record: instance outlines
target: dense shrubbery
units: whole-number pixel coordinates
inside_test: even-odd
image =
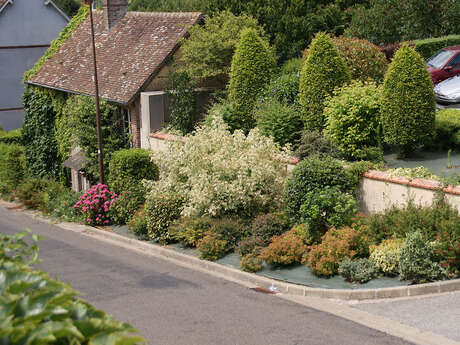
[[[245,29],[241,32],[241,36],[232,59],[228,97],[241,121],[241,126],[236,129],[241,129],[247,132],[255,126],[255,120],[252,113],[257,96],[263,89],[270,79],[276,64],[275,59],[267,43],[260,37],[255,29]]]
[[[340,157],[340,153],[337,147],[332,143],[330,139],[324,136],[318,131],[312,131],[306,130],[302,132],[301,139],[295,152],[297,157],[302,160],[310,156],[317,155],[323,155],[330,156],[336,158]]]
[[[271,80],[266,86],[259,96],[259,101],[264,102],[270,100],[276,100],[280,102],[285,102],[289,104],[294,104],[298,103],[299,83],[300,72],[295,72],[297,73],[283,74]]]
[[[348,281],[354,283],[365,283],[374,278],[378,276],[378,270],[374,263],[370,260],[366,258],[361,258],[352,260],[348,257],[341,261],[339,265],[338,272]]]
[[[158,168],[155,163],[153,163],[150,157],[150,151],[143,149],[124,149],[113,153],[110,161],[109,168],[110,173],[108,177],[108,183],[111,188],[117,191],[122,191],[127,190],[131,187],[140,183],[143,179],[150,180],[158,180]]]
[[[261,270],[263,266],[263,259],[256,253],[250,253],[241,258],[240,267],[243,271],[250,272],[256,272]]]
[[[281,76],[286,75],[293,75],[300,76],[300,72],[302,67],[302,60],[303,59],[295,57],[297,58],[292,58],[283,63],[280,69],[280,74]]]
[[[111,223],[116,224],[122,225],[128,223],[130,219],[136,212],[145,202],[146,188],[140,183],[128,188],[119,193],[117,198],[113,202],[110,208],[110,214],[109,216]]]
[[[0,143],[9,144],[13,144],[22,145],[22,133],[21,128],[20,128],[6,132],[3,132],[0,126]]]
[[[436,113],[435,122],[434,135],[432,139],[427,146],[427,147],[431,149],[442,150],[447,150],[451,149],[456,150],[460,150],[460,111],[453,109],[445,109],[439,111]]]
[[[290,231],[282,235],[273,237],[269,246],[261,250],[260,257],[269,263],[279,266],[291,265],[295,263],[301,263],[307,251],[307,246],[304,242],[304,239],[299,236],[295,231]]]
[[[439,50],[446,47],[451,46],[460,45],[460,35],[451,35],[445,36],[440,37],[417,40],[410,43],[413,45],[415,50],[426,60],[432,56]]]
[[[332,42],[330,36],[324,33],[319,33],[312,42],[307,59],[305,61],[301,71],[299,91],[299,102],[302,107],[302,114],[305,128],[309,130],[322,130],[324,126],[324,115],[323,117],[324,102],[327,96],[332,94],[335,87],[339,87],[350,81],[350,73],[343,59],[340,55]]]
[[[15,144],[11,145],[0,143],[0,195],[6,197],[11,194],[23,179],[25,174],[25,165],[24,148],[21,146]]]
[[[269,244],[272,238],[272,237],[281,235],[289,229],[289,221],[286,215],[283,212],[263,214],[258,216],[252,221],[251,228],[251,234],[254,239],[257,239],[256,243],[260,245],[265,246]]]
[[[300,162],[293,171],[286,184],[285,191],[285,206],[286,212],[294,223],[301,220],[301,206],[306,202],[308,192],[318,192],[327,187],[337,187],[339,191],[346,192],[350,192],[354,187],[349,175],[344,168],[342,162],[330,157],[312,156]]]
[[[388,69],[383,86],[382,98],[381,117],[384,138],[385,142],[400,147],[402,155],[410,154],[414,148],[427,142],[430,138],[433,132],[435,117],[435,103],[432,82],[423,60],[420,55],[407,45],[403,45],[396,53]]]
[[[79,210],[83,215],[87,224],[96,225],[106,225],[110,223],[109,215],[110,216],[109,211],[117,195],[113,192],[109,190],[107,186],[103,184],[98,184],[93,186],[81,196],[81,197],[74,207]]]
[[[254,110],[254,115],[256,119],[256,122],[261,134],[273,137],[274,141],[283,146],[287,144],[295,145],[301,136],[302,122],[298,106],[282,103],[274,99],[263,102],[258,102]]]
[[[344,258],[364,257],[368,254],[370,241],[365,227],[361,226],[356,226],[356,228],[347,227],[338,229],[332,228],[324,235],[320,244],[315,244],[311,246],[307,262],[307,266],[317,275],[322,276],[330,276],[338,273],[339,264]]]
[[[186,217],[181,219],[171,226],[168,231],[171,235],[173,239],[181,243],[186,246],[192,247],[196,247],[199,240],[200,240],[204,237],[206,232],[210,230],[212,224],[212,220],[207,217]]]
[[[223,239],[221,235],[211,232],[207,232],[203,238],[197,242],[197,248],[200,253],[200,258],[212,261],[216,261],[223,256],[228,252],[228,245],[227,241]]]
[[[127,225],[128,225],[128,229],[141,239],[148,239],[148,222],[147,215],[144,208],[142,207],[131,217]]]
[[[370,260],[373,261],[380,271],[384,273],[385,275],[394,276],[399,274],[399,260],[404,242],[403,239],[386,239],[381,242],[378,246],[370,246]]]
[[[251,131],[247,137],[240,131],[230,133],[220,117],[215,117],[210,124],[201,126],[191,135],[185,137],[183,141],[169,141],[166,152],[154,152],[154,161],[158,164],[160,171],[160,181],[149,183],[148,188],[153,199],[156,194],[163,195],[167,193],[178,193],[184,200],[183,216],[206,216],[217,217],[228,215],[237,215],[243,217],[249,217],[264,211],[278,208],[282,201],[282,194],[287,162],[289,155],[270,139],[260,135],[257,130]]]
[[[335,90],[333,94],[325,103],[324,115],[326,118],[326,134],[331,140],[340,150],[343,156],[349,159],[363,159],[366,155],[366,148],[379,146],[379,130],[378,132],[380,113],[380,91],[373,83],[365,84],[358,82],[353,82],[351,84]]]

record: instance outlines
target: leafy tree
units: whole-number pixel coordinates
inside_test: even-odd
[[[257,95],[262,91],[264,87],[269,81],[276,64],[273,54],[268,44],[260,37],[255,29],[244,29],[241,34],[241,37],[232,60],[229,89],[229,100],[234,106],[235,110],[242,119],[241,128],[247,131],[254,126],[254,119],[252,113]]]
[[[192,81],[199,83],[208,79],[214,79],[222,85],[226,85],[228,81],[232,58],[242,30],[246,28],[250,28],[255,29],[260,36],[264,36],[263,30],[258,25],[256,20],[246,15],[237,16],[227,11],[225,11],[208,18],[203,26],[195,26],[190,29],[190,37],[184,41],[182,48],[182,55],[180,59],[182,66],[179,70],[186,73],[190,77]]]
[[[80,3],[75,0],[54,0],[55,4],[70,17],[73,17],[78,11],[80,7]]]
[[[435,118],[435,102],[432,83],[422,57],[413,49],[404,44],[396,53],[390,66],[386,74],[383,86],[381,117],[385,142],[401,147],[401,155],[407,155],[418,145],[422,144],[430,138],[433,131]]]
[[[323,112],[325,99],[333,93],[335,87],[339,87],[350,81],[350,73],[343,59],[338,52],[333,43],[329,35],[324,33],[318,33],[310,46],[308,56],[302,68],[301,72],[299,90],[299,103],[303,107],[302,114],[305,128],[309,130],[322,130],[324,126],[324,119]]]
[[[152,11],[175,12],[204,12],[207,6],[208,0],[132,0],[129,6],[129,11]]]

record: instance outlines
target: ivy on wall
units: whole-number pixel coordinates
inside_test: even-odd
[[[73,32],[89,14],[89,6],[82,6],[77,13],[60,33],[57,39],[53,40],[43,56],[38,60],[32,68],[24,73],[23,78],[24,83],[28,80],[35,76],[48,59],[49,59],[54,55]]]

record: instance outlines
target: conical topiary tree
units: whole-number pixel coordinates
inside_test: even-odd
[[[403,45],[396,53],[385,76],[383,87],[383,91],[381,111],[381,119],[383,130],[383,136],[386,143],[398,146],[402,157],[410,154],[413,149],[430,138],[434,127],[435,113],[435,103],[433,87],[428,71],[426,69],[423,58],[413,49],[407,45]]]
[[[242,129],[246,131],[255,126],[255,120],[252,113],[255,103],[256,97],[270,80],[271,75],[276,65],[276,60],[267,42],[261,39],[255,29],[246,29],[242,31],[239,42],[232,60],[229,90],[229,101],[233,104],[234,110],[234,121],[228,125],[233,129]]]
[[[299,102],[302,107],[302,117],[306,129],[311,130],[322,130],[324,126],[325,120],[323,114],[325,98],[333,93],[335,87],[339,87],[350,81],[350,73],[343,59],[340,55],[333,43],[329,35],[325,33],[318,33],[313,40],[310,47],[308,56],[304,63],[301,72],[299,88]]]

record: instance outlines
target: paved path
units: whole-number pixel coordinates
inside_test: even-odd
[[[165,261],[155,259],[78,234],[34,220],[23,214],[0,207],[0,231],[11,234],[27,227],[48,239],[40,241],[40,257],[42,261],[39,267],[61,280],[69,283],[84,294],[84,298],[119,319],[130,323],[142,332],[150,344],[170,345],[246,345],[292,345],[296,344],[327,345],[361,344],[366,345],[395,345],[410,344],[400,339],[341,318],[273,296],[254,292],[245,287],[198,272],[180,267]]]

